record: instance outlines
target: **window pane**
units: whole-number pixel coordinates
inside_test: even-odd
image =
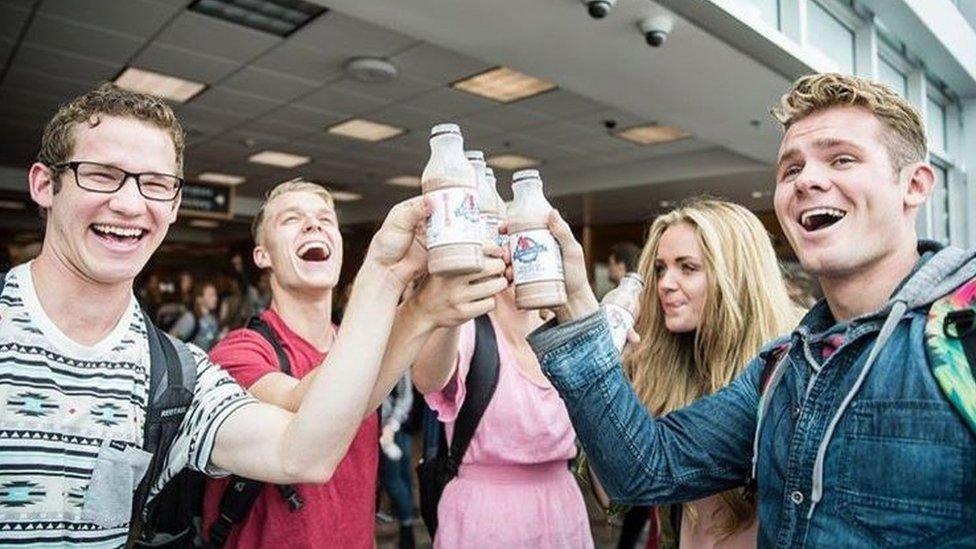
[[[837,63],[839,71],[849,74],[853,74],[854,68],[854,33],[828,12],[822,6],[815,2],[810,2],[808,12],[808,35],[813,46],[822,53]]]
[[[926,121],[928,136],[930,150],[939,151],[945,151],[945,117],[946,115],[944,107],[931,99],[927,99],[927,104]]]
[[[761,15],[762,20],[774,28],[779,28],[778,0],[744,0],[758,9]]]
[[[894,91],[907,98],[907,77],[899,71],[893,66],[882,58],[879,58],[878,69],[878,77],[881,82],[889,86]]]
[[[936,177],[936,181],[931,198],[932,204],[931,212],[933,217],[933,227],[934,231],[931,237],[936,240],[948,245],[949,229],[949,196],[947,182],[947,170],[941,166],[935,164],[933,167]]]

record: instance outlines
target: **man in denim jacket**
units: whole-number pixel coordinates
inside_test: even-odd
[[[800,78],[773,113],[786,129],[778,157],[775,213],[804,268],[818,277],[826,297],[809,312],[794,332],[770,344],[729,387],[658,419],[651,418],[622,373],[605,320],[586,281],[582,250],[557,213],[549,223],[563,250],[569,301],[557,313],[558,326],[547,325],[529,337],[544,370],[565,400],[576,430],[606,491],[615,502],[638,505],[685,502],[756,481],[762,547],[937,546],[976,546],[976,438],[943,394],[930,370],[924,344],[924,326],[930,304],[976,275],[976,253],[917,240],[914,221],[934,185],[921,118],[912,106],[883,86],[855,77],[827,74]]]

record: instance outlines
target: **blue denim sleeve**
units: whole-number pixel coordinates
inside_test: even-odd
[[[562,326],[547,324],[529,336],[529,342],[539,358],[543,370],[565,402],[577,434],[600,481],[614,502],[632,505],[655,505],[689,501],[746,484],[748,479],[759,395],[757,387],[763,364],[758,357],[752,361],[744,373],[726,388],[687,407],[657,419],[651,418],[624,375],[603,314],[599,312]]]

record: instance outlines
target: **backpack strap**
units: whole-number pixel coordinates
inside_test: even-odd
[[[928,361],[933,374],[946,397],[962,418],[972,432],[976,436],[976,277],[932,304],[925,327],[925,342]]]
[[[752,503],[756,502],[758,452],[761,428],[772,396],[785,373],[788,354],[791,346],[789,341],[775,346],[760,354],[763,365],[758,388],[760,398],[757,409],[756,427],[754,434],[751,472],[746,484],[745,495],[746,500]]]
[[[264,482],[233,475],[221,498],[218,517],[211,526],[208,533],[208,547],[218,548],[224,546],[234,526],[245,519],[265,486]],[[264,338],[274,349],[280,370],[287,375],[291,375],[290,362],[276,333],[259,315],[253,315],[247,322],[246,329],[256,332]],[[304,502],[292,485],[275,485],[276,489],[289,506],[293,513],[304,507]]]
[[[151,322],[144,309],[142,313],[146,329],[150,357],[149,386],[147,396],[147,411],[144,423],[143,449],[153,455],[148,469],[135,491],[130,524],[130,533],[144,538],[152,536],[150,515],[152,511],[148,502],[149,493],[153,485],[161,475],[171,447],[178,433],[181,423],[193,400],[193,391],[196,380],[196,364],[192,353],[186,345],[165,333]]]
[[[459,412],[455,425],[451,444],[447,460],[450,479],[457,475],[462,460],[497,386],[499,374],[499,356],[495,332],[488,315],[482,315],[475,319],[476,334],[474,351],[469,371],[466,377],[467,394]]]

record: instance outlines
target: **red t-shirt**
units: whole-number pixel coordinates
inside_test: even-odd
[[[227,540],[227,547],[252,548],[287,547],[291,548],[316,547],[372,548],[374,544],[375,489],[377,481],[379,428],[377,414],[371,414],[363,422],[346,455],[340,463],[330,481],[324,484],[304,484],[295,486],[306,505],[300,510],[293,513],[274,486],[266,485],[244,521],[234,526]],[[255,332],[241,328],[231,333],[210,351],[210,358],[222,367],[244,387],[248,388],[266,374],[280,371],[274,350],[264,338]],[[276,333],[290,361],[293,377],[302,378],[322,362],[326,356],[287,327],[276,313],[270,310],[263,313],[262,317]],[[229,481],[225,479],[208,479],[204,499],[204,523],[206,536],[219,511],[219,502]]]

